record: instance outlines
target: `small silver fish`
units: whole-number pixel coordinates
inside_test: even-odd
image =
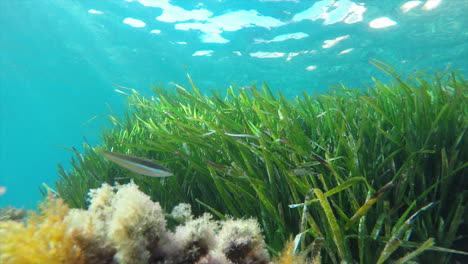
[[[107,159],[115,163],[132,171],[143,175],[155,177],[166,177],[174,175],[167,168],[161,165],[157,164],[150,160],[144,158],[136,157],[119,153],[107,151],[100,151],[103,156]]]

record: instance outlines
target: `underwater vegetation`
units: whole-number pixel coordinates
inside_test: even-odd
[[[149,197],[138,190],[138,186],[132,183],[112,187],[104,183],[101,188],[91,190],[89,194],[90,205],[88,209],[69,209],[62,199],[49,196],[45,203],[41,205],[41,213],[32,215],[25,224],[14,221],[0,221],[1,242],[0,247],[0,264],[43,264],[66,263],[81,264],[115,263],[132,264],[155,263],[221,263],[249,263],[256,264],[269,263],[269,255],[265,247],[258,223],[252,219],[241,220],[229,219],[222,221],[214,221],[209,213],[194,219],[189,204],[181,204],[175,207],[170,217],[181,222],[173,231],[166,228],[166,217],[159,204],[151,201]]]
[[[154,86],[155,97],[144,97],[132,89],[119,91],[128,97],[128,111],[122,119],[113,114],[108,116],[112,126],[101,133],[102,144],[95,149],[85,143],[83,154],[76,151],[71,163],[74,169],[67,171],[60,167],[61,178],[56,184],[57,193],[71,208],[87,208],[86,193],[102,184],[127,183],[132,179],[142,191],[166,211],[183,202],[190,204],[194,215],[201,216],[208,211],[219,220],[253,218],[257,219],[271,255],[279,254],[291,236],[295,237],[293,251],[306,253],[310,260],[325,263],[405,263],[411,260],[420,263],[455,263],[467,257],[467,232],[468,228],[466,204],[468,196],[467,163],[468,151],[466,136],[468,124],[468,82],[457,72],[432,73],[417,72],[405,78],[401,77],[388,65],[374,60],[375,65],[395,78],[392,83],[384,83],[376,79],[365,89],[340,87],[325,95],[311,96],[306,93],[291,100],[279,93],[273,94],[267,86],[239,88],[231,87],[222,94],[219,90],[204,95],[189,78],[190,90],[176,84],[175,90]],[[166,167],[174,175],[166,178],[157,178],[140,175],[107,161],[97,148],[136,157],[144,157]]]

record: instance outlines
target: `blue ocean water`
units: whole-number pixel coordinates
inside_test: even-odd
[[[56,164],[67,166],[71,152],[57,146],[80,149],[84,141],[94,146],[99,143],[99,134],[105,124],[105,115],[110,113],[110,108],[118,114],[124,111],[125,98],[114,90],[116,84],[137,89],[142,94],[151,95],[150,84],[163,84],[170,89],[172,83],[187,84],[186,72],[190,73],[196,84],[204,91],[218,88],[223,89],[234,83],[239,86],[267,81],[272,90],[284,92],[288,97],[300,96],[303,90],[312,93],[323,93],[331,86],[363,87],[373,77],[388,78],[368,62],[373,58],[387,62],[403,74],[410,74],[416,69],[437,69],[456,68],[466,75],[468,71],[468,1],[462,0],[397,1],[303,0],[217,0],[205,1],[173,0],[80,0],[17,0],[12,1],[0,1],[0,186],[7,186],[7,191],[0,199],[0,207],[7,206],[34,208],[41,197],[38,189],[43,182],[51,186],[58,176]]]

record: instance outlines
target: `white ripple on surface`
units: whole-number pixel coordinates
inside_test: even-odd
[[[194,20],[203,21],[207,19],[213,15],[213,13],[206,9],[187,10],[169,3],[169,0],[124,0],[130,2],[138,2],[142,5],[148,7],[154,7],[163,9],[163,13],[155,19],[164,22],[177,22],[190,20]]]
[[[307,66],[305,69],[308,71],[312,71],[318,68],[317,67],[316,65],[309,65],[311,66]]]
[[[382,17],[373,20],[369,23],[369,27],[377,29],[389,27],[396,25],[397,25],[397,22],[387,17]]]
[[[203,33],[200,38],[201,38],[202,42],[215,43],[226,43],[230,41],[224,38],[220,34],[225,31],[236,31],[248,27],[260,27],[269,28],[283,26],[285,23],[275,18],[261,15],[255,10],[240,10],[231,12],[218,16],[213,17],[208,19],[204,22],[186,23],[177,23],[174,28],[181,30],[199,30]]]
[[[163,8],[169,5],[170,5],[169,2],[171,0],[126,0],[124,1],[131,2],[138,2],[143,5],[145,6],[152,7],[159,7]]]
[[[348,49],[342,50],[342,51],[337,54],[339,55],[343,55],[351,52],[355,49],[354,48],[350,48]]]
[[[196,51],[196,52],[191,55],[193,56],[212,56],[212,55],[214,51],[212,50],[200,50]]]
[[[206,9],[186,10],[180,7],[171,5],[167,5],[163,10],[162,14],[156,18],[159,21],[172,23],[176,22],[189,21],[187,20],[205,21],[214,14]]]
[[[344,40],[349,38],[349,35],[344,35],[331,40],[325,40],[323,43],[322,48],[326,49],[329,48],[330,48],[336,45],[340,42]]]
[[[236,31],[248,27],[262,27],[270,29],[270,28],[277,27],[284,25],[285,23],[275,18],[268,16],[264,16],[260,14],[255,10],[239,10],[237,11],[229,12],[225,14],[211,18],[206,22],[214,24],[224,31]]]
[[[97,10],[91,9],[90,10],[89,8],[88,13],[93,14],[103,14],[103,12]]]
[[[259,51],[251,53],[249,53],[250,57],[269,59],[286,57],[285,61],[289,61],[293,58],[300,55],[307,54],[314,54],[318,51],[314,50],[301,50],[303,51],[293,52],[273,52]],[[234,53],[236,54],[241,55],[241,53]]]
[[[434,9],[438,7],[442,1],[443,0],[427,0],[425,4],[423,5],[422,9],[426,11],[429,11]],[[462,2],[467,0],[461,0]],[[465,3],[466,5],[466,2]]]
[[[226,43],[230,41],[226,39],[221,36],[222,30],[214,24],[207,24],[201,23],[195,22],[197,23],[179,23],[175,25],[175,29],[188,31],[189,30],[199,30],[203,33],[200,36],[201,41],[207,43]]]
[[[367,10],[363,5],[359,5],[349,0],[341,0],[337,1],[329,0],[324,0],[313,3],[313,6],[301,12],[294,15],[292,21],[297,22],[304,20],[310,20],[314,21],[320,19],[324,19],[323,25],[328,25],[336,23],[343,21],[345,23],[350,24],[362,21],[364,12]]]
[[[252,57],[259,58],[280,58],[285,56],[286,54],[287,53],[279,52],[267,52],[259,51],[257,52],[252,53],[248,54]]]
[[[286,55],[288,55],[286,59],[286,61],[289,61],[294,57],[304,54],[315,54],[316,52],[316,50],[301,50],[303,51],[295,52],[290,52]]]
[[[133,27],[138,27],[136,28],[145,27],[146,25],[146,23],[140,20],[128,17],[123,20],[123,23],[127,24]]]
[[[275,42],[280,42],[291,39],[296,39],[296,40],[308,37],[309,36],[307,33],[301,32],[297,32],[295,33],[291,33],[279,35],[270,40],[260,39],[254,39],[254,44],[268,43]]]
[[[400,6],[400,9],[404,14],[407,13],[413,9],[423,3],[421,2],[423,1],[410,1],[406,2]]]
[[[326,12],[331,5],[333,1],[329,0],[322,0],[324,1],[319,1],[313,4],[313,6],[293,16],[292,21],[297,22],[308,19],[309,20],[315,20],[323,18],[325,18]]]

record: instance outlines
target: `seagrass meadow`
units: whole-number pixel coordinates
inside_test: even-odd
[[[457,72],[416,73],[411,76],[402,77],[386,64],[374,60],[375,65],[393,77],[393,81],[385,84],[375,78],[372,85],[363,89],[339,87],[324,95],[311,96],[306,93],[291,100],[280,93],[274,94],[265,84],[261,87],[228,88],[225,92],[213,91],[209,94],[202,94],[189,77],[190,87],[177,86],[173,89],[154,87],[155,97],[143,97],[135,89],[121,90],[128,98],[128,111],[123,118],[109,114],[110,127],[101,133],[101,146],[84,145],[83,153],[75,152],[71,170],[59,169],[61,177],[56,184],[57,193],[70,207],[86,208],[88,189],[100,187],[102,183],[128,183],[131,179],[154,201],[158,201],[164,209],[169,209],[182,202],[191,204],[195,216],[210,211],[217,219],[254,217],[258,220],[270,252],[274,255],[281,251],[288,240],[293,238],[297,251],[309,257],[310,263],[458,263],[467,258],[467,211],[468,185],[467,172],[468,82]],[[167,178],[155,178],[138,175],[107,161],[97,152],[96,148],[152,159],[170,169],[175,175]]]

